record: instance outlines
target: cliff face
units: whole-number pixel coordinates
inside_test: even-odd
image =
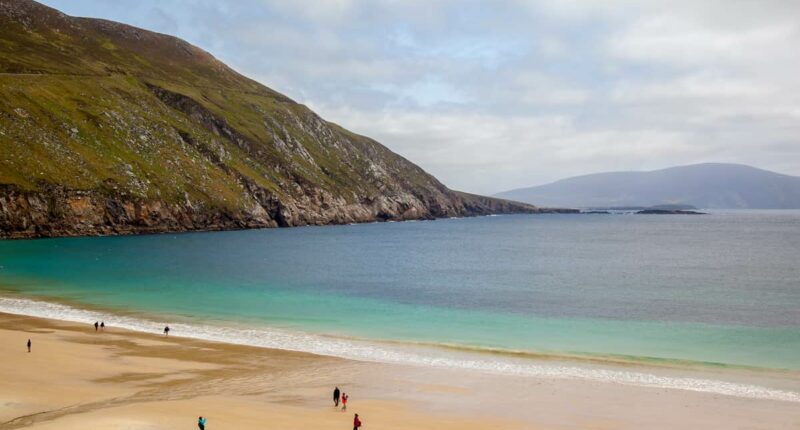
[[[235,72],[200,49],[176,38],[108,21],[70,17],[29,0],[0,0],[0,237],[25,237],[228,229],[415,219],[542,211],[535,206],[454,192],[412,163],[374,141],[327,122],[301,104]]]
[[[89,190],[72,190],[57,186],[48,187],[45,191],[29,192],[13,186],[3,185],[0,189],[0,236],[10,238],[53,237],[57,236],[100,235],[216,230],[350,223],[394,220],[427,219],[446,216],[468,216],[493,213],[532,213],[552,211],[525,207],[513,202],[458,194],[443,202],[447,207],[425,206],[420,199],[408,195],[380,196],[374,200],[357,204],[327,205],[325,192],[308,195],[303,203],[295,201],[286,206],[276,196],[264,195],[250,210],[232,211],[221,209],[210,209],[202,203],[188,201],[171,203],[154,199],[141,199]],[[252,198],[259,199],[258,190]]]

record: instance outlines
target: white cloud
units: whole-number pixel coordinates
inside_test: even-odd
[[[765,82],[758,82],[742,79],[732,79],[703,73],[666,80],[661,80],[644,84],[636,84],[629,82],[620,82],[610,94],[613,101],[625,103],[655,103],[669,101],[696,102],[706,100],[727,103],[734,101],[751,101],[763,97],[775,96],[780,88]]]
[[[751,28],[715,28],[702,21],[692,21],[686,17],[671,15],[659,15],[650,17],[641,18],[628,28],[611,39],[610,48],[611,54],[627,60],[686,67],[693,66],[710,66],[715,67],[736,66],[748,67],[759,61],[771,61],[780,60],[793,54],[786,51],[789,42],[798,38],[798,22],[770,23]]]

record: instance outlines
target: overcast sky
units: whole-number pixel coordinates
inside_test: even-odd
[[[426,169],[452,188],[484,194],[539,184],[574,175],[609,170],[639,170],[710,161],[743,163],[800,176],[800,2],[679,0],[659,2],[553,1],[315,0],[44,0],[47,4],[72,15],[106,18],[181,37],[205,49],[235,69],[307,105],[330,121],[374,138]]]

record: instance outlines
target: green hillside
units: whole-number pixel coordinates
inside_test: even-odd
[[[302,105],[230,69],[208,53],[177,38],[103,20],[70,17],[30,0],[0,0],[0,236],[37,236],[282,226],[471,215],[499,212],[536,212],[532,206],[453,192],[418,167],[374,141],[327,122]]]

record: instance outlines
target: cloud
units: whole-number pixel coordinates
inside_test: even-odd
[[[784,50],[786,41],[798,36],[798,22],[765,23],[760,25],[743,28],[714,28],[705,21],[692,21],[684,17],[673,15],[658,15],[637,20],[623,32],[611,38],[609,46],[611,54],[624,60],[683,67],[699,66],[720,67],[730,66],[747,68],[757,65],[759,61],[784,61],[796,56]]]
[[[308,0],[245,0],[226,2],[207,0],[142,1],[46,0],[69,13],[115,19],[158,31],[173,33],[203,47],[238,70],[318,111],[323,117],[378,140],[422,166],[455,189],[486,193],[542,183],[571,175],[608,170],[644,169],[707,161],[741,162],[800,176],[800,82],[796,78],[800,60],[800,3],[784,1],[737,2],[676,0],[643,2],[514,0],[500,3],[478,0],[338,0],[323,2]]]

